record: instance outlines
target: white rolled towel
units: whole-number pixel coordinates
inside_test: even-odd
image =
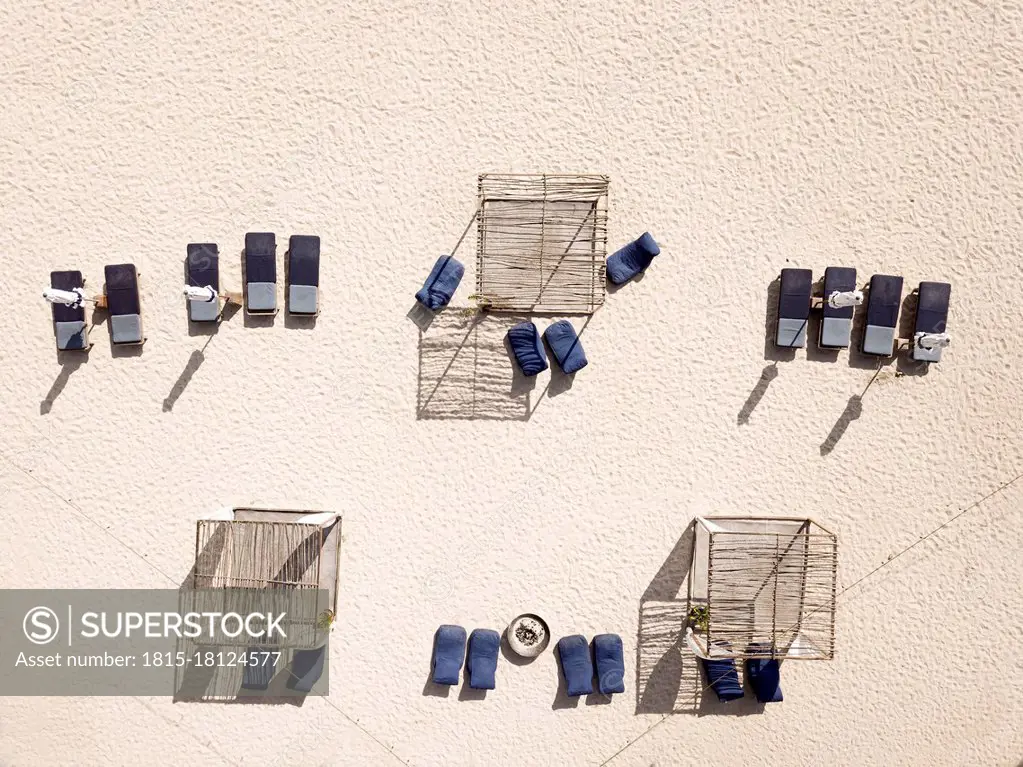
[[[183,292],[185,296],[192,300],[208,302],[212,302],[216,300],[218,296],[217,291],[211,286],[200,287],[196,286],[185,286]]]
[[[863,302],[863,292],[859,290],[851,291],[833,291],[828,298],[828,303],[831,308],[843,308],[853,306],[860,306]]]
[[[918,346],[927,349],[943,348],[949,346],[951,340],[949,334],[945,333],[925,333],[921,332],[916,334],[915,340]]]
[[[81,288],[76,288],[69,291],[52,288],[48,288],[43,291],[43,297],[49,302],[55,304],[62,304],[70,306],[74,308],[81,306],[85,299],[84,294]]]

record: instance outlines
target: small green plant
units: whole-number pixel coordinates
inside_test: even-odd
[[[690,626],[700,631],[707,632],[709,625],[709,608],[705,605],[695,605],[690,610],[688,616]]]
[[[326,609],[320,613],[317,620],[317,628],[324,630],[329,630],[336,617],[334,610]]]
[[[474,304],[461,310],[461,316],[466,317],[474,316],[479,313],[485,312],[491,308],[492,302],[490,298],[481,294],[471,294],[469,298]]]

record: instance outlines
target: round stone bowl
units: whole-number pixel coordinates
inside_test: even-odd
[[[517,617],[511,622],[506,630],[506,635],[509,647],[516,654],[524,658],[535,658],[546,649],[550,641],[550,631],[545,621],[535,614],[524,614]]]

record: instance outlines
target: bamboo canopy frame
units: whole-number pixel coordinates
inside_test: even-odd
[[[480,305],[492,311],[556,312],[570,314],[591,314],[604,303],[609,177],[601,175],[559,174],[481,174],[478,186],[477,276],[476,297]]]
[[[828,660],[834,657],[837,572],[837,537],[809,518],[725,517],[698,517],[695,521],[688,599],[691,625],[686,637],[693,652],[702,658],[762,658]],[[693,621],[695,607],[702,620]]]
[[[192,589],[203,590],[227,588],[296,590],[323,589],[329,593],[330,609],[337,613],[338,558],[340,543],[340,515],[330,512],[237,508],[217,512],[197,521],[194,569],[192,575]]]

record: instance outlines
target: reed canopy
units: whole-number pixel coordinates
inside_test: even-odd
[[[288,590],[319,589],[327,591],[330,609],[336,612],[341,519],[336,512],[236,508],[217,511],[197,521],[195,559],[191,585],[193,589],[275,589]]]
[[[476,297],[479,304],[493,311],[558,312],[569,314],[591,314],[603,304],[605,296],[605,263],[607,252],[608,176],[598,175],[538,174],[530,175],[484,174],[479,176],[478,196],[477,261]]]
[[[698,517],[694,524],[692,560],[689,576],[689,645],[696,655],[706,658],[767,658],[828,660],[833,658],[835,637],[835,603],[837,576],[837,537],[809,518],[723,517]]]

